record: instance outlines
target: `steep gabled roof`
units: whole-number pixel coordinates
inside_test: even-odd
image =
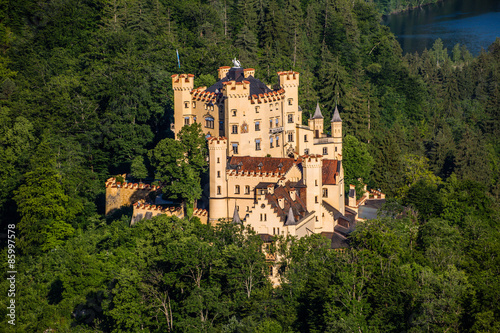
[[[336,185],[336,182],[337,176],[339,172],[340,161],[336,160],[323,159],[322,174],[322,181],[323,185]]]
[[[286,225],[290,225],[297,224],[301,219],[307,215],[307,210],[305,202],[305,198],[300,197],[304,194],[304,189],[297,191],[293,188],[290,187],[290,182],[286,182],[285,186],[280,186],[275,188],[273,193],[268,193],[265,197],[268,202],[274,209],[276,213],[282,222]],[[279,199],[283,199],[284,203],[283,209],[279,206]],[[290,194],[293,190],[296,194],[295,195],[295,200],[293,200]],[[293,215],[293,221],[291,220]]]

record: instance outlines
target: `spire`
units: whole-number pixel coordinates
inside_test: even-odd
[[[291,206],[290,206],[286,221],[285,225],[295,225],[296,223],[292,208]]]
[[[236,224],[241,224],[241,221],[239,216],[238,211],[236,204],[235,205],[234,212],[232,222]]]
[[[313,119],[322,119],[325,117],[323,117],[319,106],[319,102],[318,101],[315,112],[312,118]]]
[[[342,122],[342,121],[340,117],[337,105],[336,106],[334,112],[334,114],[332,118],[332,121],[330,122]]]

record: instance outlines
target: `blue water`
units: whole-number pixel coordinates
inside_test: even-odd
[[[385,23],[397,37],[403,49],[403,53],[422,52],[425,48],[430,49],[436,39],[441,38],[445,47],[450,51],[456,43],[465,45],[474,56],[478,55],[482,49],[487,49],[490,44],[494,42],[496,37],[500,37],[500,0],[445,0],[440,3],[397,14],[391,15],[385,18]]]

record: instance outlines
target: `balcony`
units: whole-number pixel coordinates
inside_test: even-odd
[[[283,132],[283,127],[282,126],[278,127],[270,128],[270,134],[280,133]]]

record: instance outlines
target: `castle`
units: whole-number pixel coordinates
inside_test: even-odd
[[[194,88],[194,74],[178,74],[171,76],[174,93],[174,123],[171,128],[176,136],[182,127],[197,122],[201,124],[208,141],[209,155],[209,223],[216,223],[220,218],[250,226],[260,235],[291,235],[300,237],[319,232],[338,243],[345,242],[345,237],[353,225],[355,212],[345,208],[344,185],[344,175],[342,161],[342,122],[337,107],[331,121],[332,136],[324,134],[324,118],[318,105],[307,126],[302,124],[302,110],[298,103],[299,72],[278,72],[279,87],[272,89],[254,77],[255,69],[243,69],[237,65],[231,68],[227,66],[219,68],[219,81],[210,87]]]

